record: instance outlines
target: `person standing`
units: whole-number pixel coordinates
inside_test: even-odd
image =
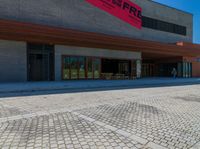
[[[177,71],[176,68],[173,68],[172,72],[170,73],[172,74],[174,79],[176,79],[177,75]]]

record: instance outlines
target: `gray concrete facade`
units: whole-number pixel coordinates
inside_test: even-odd
[[[156,3],[150,0],[131,0],[143,8],[143,15],[164,21],[187,27],[187,36],[180,35],[144,28],[143,27],[141,31],[135,28],[113,16],[87,3],[86,0],[47,0],[43,1],[35,0],[1,0],[0,7],[0,19],[9,19],[34,23],[39,24],[43,24],[52,26],[68,28],[80,30],[85,31],[102,33],[111,35],[122,36],[141,39],[172,43],[179,41],[183,41],[192,42],[193,26],[193,15],[182,11]]]
[[[82,31],[101,33],[109,35],[120,36],[148,40],[171,43],[174,43],[180,41],[192,42],[193,38],[193,15],[179,10],[156,3],[150,0],[131,0],[143,9],[142,13],[145,16],[187,27],[187,35],[185,36],[151,29],[143,28],[140,30],[109,14],[91,5],[84,0],[42,0],[44,1],[36,0],[0,0],[0,19],[6,19],[45,25],[70,29],[74,29]],[[26,42],[20,42],[0,40],[0,82],[7,81],[15,82],[16,81],[27,81],[27,61]],[[91,56],[112,58],[141,60],[141,52],[127,52],[104,49],[95,49],[91,48],[75,47],[56,45],[55,48],[55,80],[61,80],[61,59],[62,55],[66,55]],[[137,67],[137,76],[141,76],[141,62],[138,60]]]
[[[91,48],[78,47],[68,46],[56,45],[55,48],[55,80],[58,81],[62,80],[61,75],[62,69],[61,71],[62,61],[62,55],[79,56],[86,56],[99,57],[121,59],[137,60],[141,60],[141,53],[139,52],[122,51],[112,50],[101,49]]]
[[[27,64],[26,47],[26,43],[24,42],[16,42],[12,41],[0,40],[0,82],[15,82],[19,81],[24,82],[22,81],[27,81]]]

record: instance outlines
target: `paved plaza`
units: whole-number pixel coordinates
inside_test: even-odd
[[[139,88],[130,88],[107,90],[96,90],[84,92],[58,92],[50,95],[51,91],[45,91],[38,93],[30,94],[14,93],[9,96],[2,96],[0,99],[0,148],[63,148],[87,149],[91,148],[96,149],[110,149],[114,148],[119,149],[163,149],[167,148],[172,149],[187,149],[191,148],[196,149],[200,149],[200,85],[195,84],[191,85]]]

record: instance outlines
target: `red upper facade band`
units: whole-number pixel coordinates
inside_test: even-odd
[[[129,0],[86,0],[86,1],[95,6],[99,8],[124,21],[139,29],[141,29],[142,25],[142,8],[137,5],[133,3]]]

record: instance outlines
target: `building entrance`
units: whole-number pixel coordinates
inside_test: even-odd
[[[155,64],[145,63],[146,64],[142,64],[142,77],[154,77],[155,75]]]
[[[186,62],[176,62],[172,63],[150,63],[152,64],[144,63],[142,65],[142,77],[172,77],[172,72],[173,68],[175,68],[177,72],[177,77],[189,78],[192,77],[192,63]]]
[[[177,76],[178,75],[180,70],[178,70],[178,63],[165,63],[161,64],[158,64],[158,69],[159,67],[158,72],[158,73],[160,77],[171,77],[172,76],[172,72],[173,68],[175,68],[177,72]]]
[[[54,46],[49,45],[37,44],[29,44],[27,45],[28,67],[28,80],[31,81],[50,81],[54,80]]]
[[[129,60],[125,60],[109,59],[102,59],[102,77],[106,79],[129,79],[131,76],[131,61]]]

